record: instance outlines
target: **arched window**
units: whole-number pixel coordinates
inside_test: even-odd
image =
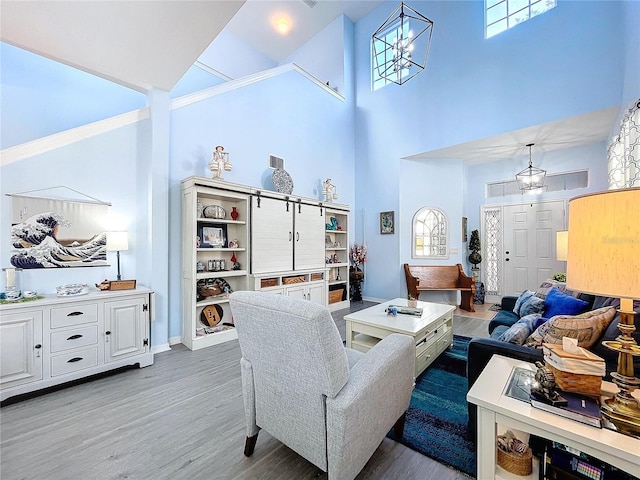
[[[436,258],[443,259],[448,258],[449,254],[448,248],[449,228],[449,222],[444,212],[438,208],[432,207],[424,207],[415,214],[413,221],[413,237],[412,258]]]

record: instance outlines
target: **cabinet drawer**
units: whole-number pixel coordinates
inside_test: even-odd
[[[98,307],[97,303],[87,303],[83,304],[77,304],[59,308],[55,308],[51,310],[51,328],[57,328],[83,324],[97,322],[98,318]]]
[[[98,333],[98,329],[97,325],[90,325],[68,330],[55,332],[51,334],[50,351],[53,353],[68,350],[68,349],[82,347],[97,344]]]
[[[438,355],[445,351],[453,342],[453,333],[452,329],[445,329],[441,337],[437,341]],[[442,327],[443,329],[446,327]]]
[[[96,346],[91,348],[83,349],[68,353],[54,356],[51,359],[51,377],[66,374],[87,368],[97,366],[98,362],[98,350]]]
[[[437,344],[431,344],[428,348],[424,350],[421,354],[416,357],[415,370],[417,376],[420,373],[430,364],[437,358]]]

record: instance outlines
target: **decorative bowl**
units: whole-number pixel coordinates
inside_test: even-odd
[[[205,218],[218,219],[226,219],[226,212],[222,206],[216,205],[209,205],[204,208],[203,214]]]
[[[68,284],[66,285],[61,285],[56,287],[57,295],[60,296],[74,296],[87,294],[89,291],[87,284]]]

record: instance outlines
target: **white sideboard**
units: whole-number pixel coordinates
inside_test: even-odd
[[[150,342],[150,325],[153,307],[153,292],[144,286],[132,290],[114,291],[100,291],[96,289],[85,295],[65,297],[50,295],[31,301],[0,304],[0,400],[83,378],[87,376],[130,365],[147,366],[153,364]]]

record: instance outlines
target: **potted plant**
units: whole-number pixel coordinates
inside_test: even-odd
[[[413,295],[409,294],[407,297],[408,301],[407,300],[408,306],[408,307],[415,308],[417,307],[417,302],[418,300]]]
[[[473,268],[477,270],[478,269],[477,265],[482,262],[482,258],[480,254],[481,245],[480,244],[479,232],[477,229],[472,231],[469,243],[469,248],[471,252],[468,257],[469,263],[473,264]]]

